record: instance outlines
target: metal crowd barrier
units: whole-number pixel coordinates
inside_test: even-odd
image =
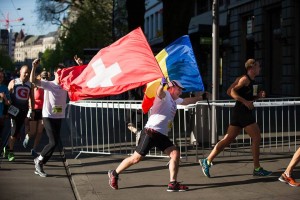
[[[127,125],[130,121],[137,128],[142,129],[147,121],[149,115],[144,115],[141,110],[141,101],[93,100],[89,101],[70,102],[68,106],[68,122],[71,134],[72,152],[77,154],[76,159],[81,153],[98,154],[133,154],[136,144],[136,134],[129,130]],[[211,137],[215,134],[219,141],[226,133],[227,127],[230,122],[231,112],[234,102],[230,100],[220,100],[214,102],[210,101],[209,104],[205,101],[197,102],[196,104],[185,106],[178,106],[178,110],[174,120],[174,125],[169,135],[170,138],[177,146],[180,151],[182,158],[190,158],[198,160],[198,156],[202,157],[210,151],[213,145]],[[255,102],[255,115],[260,128],[262,137],[261,146],[262,152],[285,152],[290,153],[295,151],[299,145],[300,130],[297,124],[299,117],[299,109],[300,102],[299,98],[273,98]],[[251,152],[251,140],[245,132],[243,131],[229,147],[225,149],[223,155],[237,155]],[[156,148],[155,148],[146,156],[157,157],[168,157]],[[211,111],[216,112],[216,119],[211,120]],[[211,133],[213,123],[216,128],[216,133]]]

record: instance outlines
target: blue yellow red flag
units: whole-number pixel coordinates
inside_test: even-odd
[[[184,35],[176,40],[165,48],[159,53],[155,57],[163,73],[164,77],[168,77],[169,81],[173,80],[177,80],[183,85],[186,90],[184,92],[204,91],[204,87],[197,63],[194,54],[192,46],[188,35]],[[143,113],[147,113],[152,106],[154,99],[156,95],[156,90],[160,83],[161,78],[147,84],[145,91],[144,98],[142,104]]]

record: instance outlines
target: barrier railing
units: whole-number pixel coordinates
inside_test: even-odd
[[[127,126],[130,121],[136,127],[141,129],[147,121],[148,115],[143,115],[141,111],[141,101],[132,101],[92,100],[90,101],[70,102],[68,109],[68,120],[71,132],[72,152],[77,154],[76,159],[81,153],[100,154],[133,154],[136,144],[136,136]],[[174,120],[174,126],[169,134],[170,139],[176,144],[181,153],[181,156],[185,158],[191,157],[197,160],[200,154],[203,156],[210,150],[213,144],[211,142],[212,135],[211,130],[213,120],[216,128],[216,134],[219,140],[225,134],[231,117],[231,109],[235,101],[227,100],[223,100],[214,102],[210,101],[210,106],[204,101],[193,105],[185,106],[178,106],[178,111]],[[300,99],[294,98],[283,98],[279,99],[267,99],[255,102],[255,115],[261,130],[262,138],[261,147],[263,152],[288,152],[295,151],[299,145],[300,130],[297,124],[299,112]],[[231,156],[234,151],[237,155],[250,152],[251,140],[244,131],[237,137],[235,142],[226,148],[223,155],[227,155]],[[162,157],[167,157],[163,153],[154,148],[147,156]],[[211,106],[215,106],[216,120],[211,119]]]

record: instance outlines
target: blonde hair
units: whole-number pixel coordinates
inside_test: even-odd
[[[247,70],[252,67],[255,66],[256,62],[256,60],[251,58],[252,59],[248,59],[245,63],[245,66],[246,70]]]

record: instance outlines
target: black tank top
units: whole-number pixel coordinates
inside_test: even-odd
[[[255,84],[255,80],[251,80],[251,79],[247,73],[246,76],[248,78],[250,82],[248,86],[244,86],[237,91],[238,95],[245,99],[246,100],[250,101],[254,100],[253,91],[253,85]],[[238,103],[242,104],[242,103],[237,101],[237,105]]]
[[[24,83],[19,79],[21,78],[18,78],[14,79],[14,87],[12,93],[9,95],[11,95],[12,105],[13,105],[21,110],[27,110],[29,105],[29,100],[31,89],[31,83],[28,81]]]

